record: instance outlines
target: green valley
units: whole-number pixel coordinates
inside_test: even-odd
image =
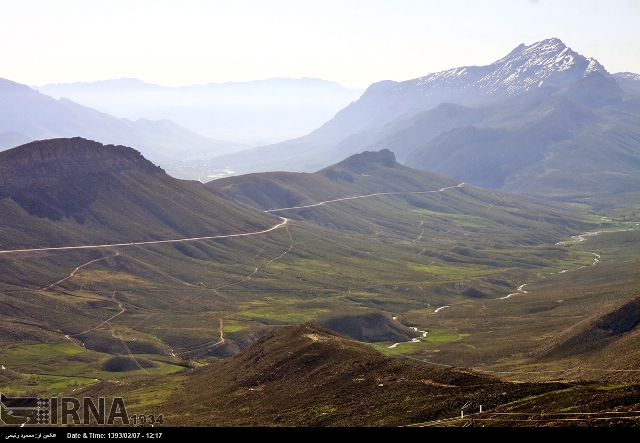
[[[489,191],[399,165],[390,151],[364,152],[314,174],[270,173],[227,178],[206,184],[172,179],[128,148],[104,146],[79,139],[34,142],[40,154],[25,161],[26,146],[0,154],[0,171],[4,171],[1,250],[0,315],[0,391],[18,394],[112,393],[142,389],[131,402],[138,408],[162,405],[167,392],[189,383],[191,368],[219,367],[270,331],[313,322],[370,345],[370,352],[443,366],[461,366],[476,370],[474,377],[492,376],[535,383],[550,380],[582,378],[628,383],[636,380],[635,322],[623,314],[637,296],[637,221],[592,213],[586,204],[567,204]],[[71,171],[80,163],[85,174],[58,174],[53,188],[46,169]],[[331,414],[332,404],[304,405],[305,414]],[[418,414],[410,423],[450,413],[446,409],[434,414]],[[88,198],[70,207],[65,197],[81,194]],[[353,424],[399,424],[407,421],[357,421]],[[227,424],[263,423],[230,419]],[[603,340],[585,347],[596,333]],[[297,412],[286,424],[301,423]],[[599,234],[570,239],[588,231]],[[237,408],[257,408],[253,403]]]

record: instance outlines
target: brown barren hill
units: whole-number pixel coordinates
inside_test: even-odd
[[[486,410],[527,397],[536,396],[572,388],[570,383],[514,383],[460,368],[446,368],[387,357],[367,345],[345,337],[312,323],[279,328],[270,332],[235,356],[192,371],[170,380],[135,382],[125,386],[102,384],[90,389],[83,394],[94,396],[121,394],[130,396],[137,391],[154,392],[161,388],[172,392],[169,399],[153,406],[153,413],[164,413],[165,425],[178,426],[400,426],[459,417],[463,408],[467,413],[478,412],[480,405]]]

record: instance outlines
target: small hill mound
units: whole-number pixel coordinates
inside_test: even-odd
[[[157,366],[155,363],[147,359],[141,358],[136,358],[135,361],[132,357],[118,356],[114,356],[103,363],[102,369],[109,372],[126,372],[136,370],[141,368],[149,368]]]
[[[383,149],[379,151],[366,151],[359,154],[355,154],[338,163],[329,169],[337,169],[335,170],[345,169],[360,174],[373,167],[381,167],[394,168],[397,163],[394,153],[387,149]]]
[[[362,342],[374,342],[389,341],[396,342],[407,341],[419,335],[412,330],[394,322],[384,315],[380,313],[371,313],[362,315],[351,315],[334,317],[322,322],[323,326],[338,333]]]

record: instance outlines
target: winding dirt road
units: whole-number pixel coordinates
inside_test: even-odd
[[[116,314],[109,318],[103,321],[96,326],[82,332],[71,335],[67,335],[66,337],[73,337],[84,334],[90,332],[99,328],[105,324],[109,324],[109,322],[118,316],[126,312],[126,310],[120,301],[119,301],[114,297],[117,291],[113,291],[111,297],[111,301],[117,304],[121,310]]]
[[[9,250],[0,250],[0,254],[6,254],[23,252],[54,251],[84,249],[111,248],[117,247],[183,242],[240,237],[259,235],[273,231],[286,226],[290,220],[284,217],[278,217],[283,221],[268,229],[246,233],[198,237],[194,237],[179,239],[138,242],[76,246],[36,248]],[[438,190],[428,191],[417,191],[395,192],[377,193],[329,200],[310,205],[284,208],[273,209],[264,211],[266,213],[281,211],[285,210],[315,207],[331,203],[356,199],[375,197],[375,196],[396,195],[421,194],[444,192],[445,190],[463,187],[465,183],[461,183],[455,186],[445,187]],[[61,282],[55,282],[52,286]]]
[[[119,255],[118,251],[116,254],[112,256],[106,257],[101,258],[90,261],[75,268],[68,276],[41,289],[41,290],[45,291],[50,289],[59,284],[73,277],[80,269],[85,267],[93,263],[111,258],[113,258]]]
[[[132,246],[156,244],[169,243],[184,242],[204,240],[241,237],[258,235],[270,232],[286,226],[290,219],[279,217],[283,221],[268,229],[247,233],[234,234],[200,237],[195,237],[180,239],[124,243],[95,245],[75,246],[25,249],[15,250],[0,250],[0,254],[5,254],[21,252],[54,251],[64,250],[87,249],[107,248],[128,246]]]
[[[212,348],[225,343],[223,328],[224,328],[223,319],[219,319],[220,324],[219,329],[220,336],[218,341],[213,341],[202,344],[192,348],[188,348],[182,352],[174,354],[178,356],[190,354],[195,352],[198,353],[202,353]]]
[[[342,198],[324,201],[314,204],[308,205],[274,209],[263,211],[268,213],[273,212],[287,210],[308,208],[320,206],[330,203],[338,202],[357,199],[375,197],[375,196],[398,195],[420,194],[433,193],[444,192],[445,190],[463,187],[465,183],[461,183],[456,186],[444,187],[438,190],[428,191],[416,191],[394,192],[377,193],[365,195],[349,197]]]

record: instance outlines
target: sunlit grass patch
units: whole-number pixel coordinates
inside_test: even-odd
[[[42,343],[44,344],[20,345],[11,345],[1,351],[0,354],[4,365],[10,367],[19,367],[37,362],[58,358],[63,358],[69,356],[86,353],[85,349],[71,343]]]
[[[594,389],[601,391],[607,391],[619,389],[628,387],[630,384],[626,383],[613,383],[615,384],[610,384],[602,386],[597,387]]]
[[[230,324],[229,321],[225,321],[223,325],[223,332],[231,333],[232,332],[237,332],[246,329],[245,327],[235,322]]]
[[[268,324],[274,322],[286,324],[300,324],[310,320],[312,316],[299,312],[294,309],[286,310],[288,309],[277,306],[272,307],[268,307],[246,311],[235,314],[238,317],[250,320],[257,320],[262,321]]]
[[[458,281],[486,275],[493,272],[485,266],[452,265],[448,266],[440,265],[425,265],[410,263],[407,265],[411,269],[427,273],[440,280],[447,281]]]
[[[15,395],[22,396],[26,395],[51,396],[67,393],[98,383],[98,379],[89,377],[57,376],[33,374],[20,374],[11,381],[12,382],[0,384],[0,390],[3,394],[11,396]]]
[[[470,334],[457,333],[451,330],[434,328],[429,328],[428,333],[425,337],[421,337],[419,341],[435,344],[445,343],[461,339],[470,335]]]
[[[93,284],[103,282],[111,285],[116,284],[134,284],[138,287],[153,288],[158,287],[158,282],[151,281],[138,276],[132,275],[127,273],[102,270],[84,270],[84,269],[79,272],[71,279],[66,281],[71,281],[76,284]]]

